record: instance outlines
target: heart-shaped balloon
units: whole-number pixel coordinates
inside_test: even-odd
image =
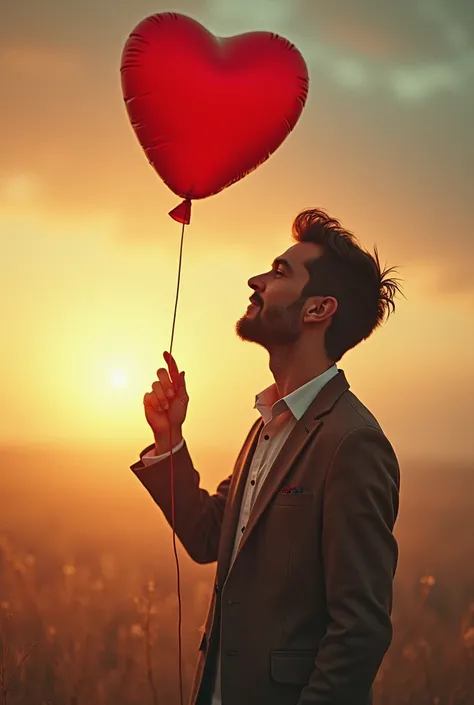
[[[172,12],[152,15],[140,23],[131,34],[124,48],[121,66],[122,90],[130,121],[150,163],[169,188],[188,202],[215,194],[243,177],[269,158],[296,125],[305,104],[308,92],[308,71],[303,57],[289,41],[270,32],[256,32],[228,38],[217,38],[193,19]]]

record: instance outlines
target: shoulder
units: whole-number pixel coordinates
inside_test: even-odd
[[[398,467],[398,462],[393,448],[376,417],[351,391],[347,390],[339,398],[328,414],[324,417],[320,434],[320,441],[328,451],[327,458],[329,463],[342,453],[352,455],[354,460],[358,457],[365,457],[369,454],[373,457],[383,458]]]
[[[341,440],[346,436],[355,432],[371,429],[380,433],[384,434],[381,426],[374,414],[348,389],[339,398],[331,410],[324,418],[324,426],[326,431]]]

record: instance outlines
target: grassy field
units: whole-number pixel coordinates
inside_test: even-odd
[[[124,452],[5,448],[1,452],[0,579],[0,705],[179,705],[176,578],[171,531],[127,467],[137,459]],[[376,680],[376,705],[474,705],[474,537],[472,513],[474,494],[474,467],[403,464],[402,505],[397,529],[400,551],[393,616],[395,637]],[[216,566],[198,566],[179,548],[183,611],[183,663],[186,698],[197,655],[199,626],[204,620]],[[211,467],[203,483],[212,493],[222,473]]]

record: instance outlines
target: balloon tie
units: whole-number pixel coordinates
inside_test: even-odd
[[[179,204],[179,205],[169,212],[170,217],[176,221],[185,224],[189,224],[191,215],[191,201],[188,197]]]

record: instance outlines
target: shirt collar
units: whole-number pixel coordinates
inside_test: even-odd
[[[296,420],[299,420],[304,414],[316,396],[329,381],[338,374],[338,368],[334,364],[332,367],[295,390],[283,398],[278,398],[278,394],[275,382],[257,395],[256,394],[254,408],[258,410],[266,424],[272,419],[285,411],[291,411]]]

